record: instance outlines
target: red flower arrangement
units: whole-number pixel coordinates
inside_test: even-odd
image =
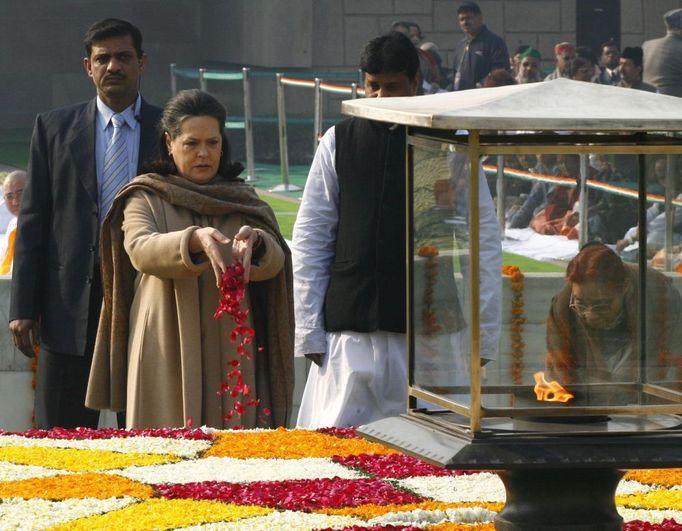
[[[342,465],[359,469],[376,477],[383,478],[399,479],[417,476],[452,476],[468,474],[470,472],[458,470],[450,470],[430,464],[410,456],[402,454],[385,455],[373,454],[360,454],[362,455],[334,456],[333,461]]]
[[[341,479],[337,477],[306,480],[294,480],[270,482],[266,481],[258,481],[245,484],[212,481],[180,484],[157,484],[153,486],[160,496],[171,499],[186,498],[198,500],[215,500],[242,505],[255,505],[295,511],[307,511],[322,508],[338,508],[361,505],[370,503],[380,505],[414,503],[425,501],[421,497],[394,487],[378,479]]]
[[[524,303],[523,299],[524,279],[524,275],[517,266],[507,265],[502,267],[502,274],[511,278],[512,297],[511,306],[511,338],[512,356],[511,377],[513,384],[522,384],[523,361],[525,343],[523,340],[523,326],[526,320],[524,316]]]

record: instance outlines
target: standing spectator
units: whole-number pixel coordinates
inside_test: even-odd
[[[619,68],[620,53],[617,45],[613,40],[609,40],[601,45],[601,71],[598,78],[598,82],[601,84],[610,85],[617,85],[620,81],[621,78]]]
[[[465,36],[455,47],[453,71],[454,75],[453,90],[465,90],[478,87],[483,80],[492,70],[501,68],[507,70],[509,69],[509,55],[507,47],[502,38],[488,29],[483,23],[483,17],[480,7],[474,2],[465,2],[457,10],[459,25]]]
[[[12,217],[7,226],[3,240],[0,246],[0,275],[12,274],[13,259],[16,236],[17,218],[19,214],[23,192],[26,180],[26,172],[21,170],[17,170],[8,174],[3,183],[3,196],[8,209]]]
[[[96,87],[97,97],[87,102],[41,114],[36,119],[30,149],[27,180],[18,224],[9,323],[10,333],[17,348],[30,357],[40,343],[35,400],[36,423],[39,428],[97,426],[99,412],[85,408],[84,401],[102,299],[98,246],[100,224],[118,188],[137,174],[138,163],[157,154],[155,128],[161,111],[142,100],[138,88],[146,61],[140,30],[128,22],[117,19],[105,19],[94,24],[87,30],[84,40],[86,55],[82,64]]]
[[[353,426],[404,412],[406,405],[406,312],[405,157],[406,127],[352,117],[329,129],[322,138],[310,170],[293,234],[294,290],[296,329],[296,353],[313,360],[303,396],[297,423],[300,427]],[[416,95],[419,60],[411,42],[404,36],[394,32],[374,39],[365,46],[361,60],[367,97],[406,97]],[[501,258],[499,231],[491,199],[481,171],[480,177],[482,320],[491,331],[487,352],[496,347],[499,324],[499,286]]]
[[[656,87],[659,93],[682,97],[682,8],[665,12],[664,19],[667,32],[666,36],[644,42],[642,46],[643,50],[644,81]]]
[[[657,92],[656,87],[648,83],[642,82],[643,66],[643,54],[642,47],[626,47],[623,51],[619,61],[620,67],[621,79],[617,86],[652,92]]]
[[[555,45],[554,49],[555,61],[556,66],[554,71],[545,77],[545,81],[553,80],[562,77],[568,78],[570,66],[576,55],[576,49],[574,45],[568,42],[562,42]]]
[[[443,61],[438,47],[434,42],[426,41],[420,27],[416,22],[408,21],[409,33],[410,38],[418,49],[421,57],[421,55],[425,55],[436,68],[436,72],[438,73],[438,87],[434,87],[433,93],[438,91],[447,77],[446,67],[444,69]]]
[[[518,72],[516,76],[516,81],[520,84],[537,82],[542,81],[542,77],[540,67],[541,56],[539,51],[531,47],[527,47],[520,55]]]
[[[419,73],[421,82],[418,89],[418,94],[429,94],[438,92],[440,85],[440,73],[432,55],[428,52],[419,48],[419,44],[421,33],[419,26],[412,22],[399,21],[393,23],[391,27],[392,31],[396,31],[405,35],[411,40],[417,50],[419,58]],[[412,29],[416,27],[416,30]]]

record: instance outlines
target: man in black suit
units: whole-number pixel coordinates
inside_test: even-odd
[[[86,33],[84,68],[96,86],[97,97],[90,101],[38,115],[32,136],[27,180],[17,229],[9,327],[15,346],[30,358],[40,346],[36,390],[35,417],[38,428],[97,426],[99,412],[85,408],[84,401],[102,297],[98,245],[100,225],[111,198],[102,195],[112,194],[109,164],[114,135],[119,150],[115,183],[121,185],[136,175],[141,162],[158,155],[156,127],[161,110],[146,103],[138,94],[139,82],[146,62],[140,30],[124,20],[106,19],[92,25]]]

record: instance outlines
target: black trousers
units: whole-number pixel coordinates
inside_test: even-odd
[[[98,428],[99,411],[86,408],[84,404],[102,300],[102,289],[99,268],[94,273],[89,306],[85,354],[81,356],[67,353],[57,353],[42,348],[39,354],[35,395],[35,420],[37,428],[46,429],[57,427],[71,428],[80,427]],[[125,414],[121,425],[121,414],[118,418],[119,426],[125,426]]]

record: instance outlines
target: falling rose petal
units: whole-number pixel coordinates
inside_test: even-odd
[[[187,428],[191,429],[193,425],[193,418],[194,417],[191,416],[187,417],[186,422]]]
[[[235,325],[228,335],[231,343],[236,344],[236,354],[249,360],[254,359],[247,346],[252,343],[255,336],[255,330],[246,324],[250,311],[240,307],[245,297],[246,287],[244,281],[244,267],[240,262],[235,262],[225,270],[221,279],[220,288],[221,296],[214,317],[218,320],[224,313],[230,316]],[[235,398],[242,396],[246,398],[252,395],[250,387],[244,384],[239,360],[231,360],[227,365],[234,368],[226,374],[226,381],[233,381],[232,386],[223,381],[218,394],[222,395],[229,391],[230,397]],[[255,407],[259,406],[259,401],[248,400],[245,405],[240,401],[236,401],[231,411],[223,417],[228,421],[235,414],[241,417],[248,407]],[[271,413],[262,412],[267,416]]]

